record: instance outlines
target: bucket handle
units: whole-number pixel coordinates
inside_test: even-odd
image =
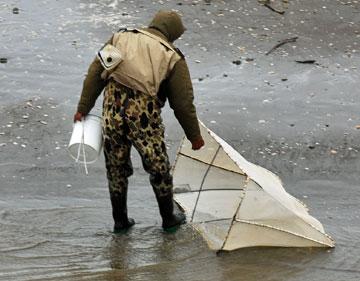
[[[88,170],[87,166],[85,150],[84,133],[84,116],[81,121],[82,125],[82,132],[81,143],[79,145],[77,157],[75,161],[77,163],[78,163],[80,158],[81,149],[82,147],[83,153],[83,159],[85,171],[86,175],[88,175]]]

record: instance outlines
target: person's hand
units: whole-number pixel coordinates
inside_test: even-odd
[[[192,145],[192,149],[194,150],[198,150],[205,145],[205,143],[202,137],[200,135],[200,137],[192,141],[191,140]]]
[[[80,112],[76,112],[74,116],[74,123],[78,121],[82,121],[82,119],[85,115],[84,114]]]

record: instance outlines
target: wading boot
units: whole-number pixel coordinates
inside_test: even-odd
[[[127,196],[126,192],[122,193],[118,193],[111,196],[112,211],[114,222],[114,233],[121,233],[125,232],[136,223],[135,222],[133,218],[128,218],[127,211]]]
[[[169,192],[168,194],[160,196],[156,193],[156,197],[158,202],[160,212],[162,219],[162,226],[165,231],[170,232],[171,232],[177,229],[180,225],[185,223],[186,222],[186,218],[185,214],[181,211],[180,211],[178,207],[174,208],[175,204],[173,200],[173,196],[172,192]]]

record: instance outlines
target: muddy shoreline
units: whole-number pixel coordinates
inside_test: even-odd
[[[286,6],[281,0],[272,3],[286,12],[281,16],[253,0],[235,1],[124,1],[120,0],[82,1],[50,1],[0,0],[0,36],[3,43],[0,47],[0,67],[0,254],[0,280],[261,280],[358,280],[360,275],[359,219],[358,201],[359,195],[360,144],[358,83],[360,79],[359,40],[360,4],[356,1],[311,1],[289,0]],[[267,168],[280,176],[287,191],[307,204],[311,214],[322,222],[326,230],[337,242],[335,249],[245,249],[219,256],[209,250],[202,239],[188,224],[173,235],[163,234],[155,199],[138,156],[133,152],[134,176],[130,178],[129,199],[129,212],[137,223],[129,233],[121,237],[111,234],[112,224],[103,157],[89,167],[89,175],[85,176],[83,167],[76,165],[69,157],[66,150],[72,128],[72,119],[87,68],[97,50],[118,27],[145,25],[157,9],[176,9],[184,15],[187,31],[177,44],[186,56],[192,76],[199,118],[211,129],[229,143],[248,160]],[[173,161],[183,133],[167,104],[163,111],[169,156]],[[296,36],[297,40],[279,47],[269,55],[264,55],[280,41]],[[101,114],[101,97],[93,112]],[[316,60],[310,64],[300,64],[295,60]]]

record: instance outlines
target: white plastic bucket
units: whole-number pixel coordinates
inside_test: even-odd
[[[99,156],[102,148],[103,143],[102,128],[102,118],[96,115],[88,114],[81,122],[77,121],[74,125],[72,135],[68,146],[68,150],[71,157],[78,162],[86,164],[90,164],[95,162]]]

